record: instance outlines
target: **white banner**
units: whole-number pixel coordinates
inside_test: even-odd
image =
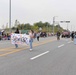
[[[29,35],[25,34],[18,34],[12,33],[11,36],[11,43],[14,44],[25,44],[25,42],[28,46],[30,38]]]

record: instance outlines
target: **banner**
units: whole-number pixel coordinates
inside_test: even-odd
[[[11,36],[11,43],[14,44],[25,44],[25,42],[28,46],[29,45],[29,41],[30,39],[29,35],[25,34],[18,34],[12,33]]]

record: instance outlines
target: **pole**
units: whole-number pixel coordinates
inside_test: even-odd
[[[55,31],[54,29],[55,21],[55,17],[59,17],[58,16],[54,16],[53,19],[53,35]]]
[[[49,32],[48,23],[47,24],[47,32]]]
[[[58,32],[60,29],[59,23],[58,22]]]
[[[68,22],[67,24],[67,31],[68,29]]]
[[[71,26],[71,33],[72,31],[72,24]]]
[[[55,15],[53,18],[53,35],[54,33],[54,29],[55,19]]]
[[[11,29],[11,0],[9,0],[9,32],[11,33],[12,32]]]

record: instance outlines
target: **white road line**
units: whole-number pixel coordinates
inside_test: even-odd
[[[65,45],[63,44],[59,46],[57,47],[59,48],[63,46]]]
[[[34,57],[30,58],[30,60],[33,60],[39,57],[48,53],[50,52],[48,51],[45,52],[40,54]]]
[[[71,42],[67,42],[70,43],[74,41],[69,41]]]

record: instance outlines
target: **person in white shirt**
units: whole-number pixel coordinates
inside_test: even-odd
[[[32,30],[30,30],[29,33],[30,38],[29,42],[30,48],[30,52],[32,50],[32,46],[34,35],[34,31]]]
[[[38,31],[37,35],[37,39],[39,42],[40,33]]]

